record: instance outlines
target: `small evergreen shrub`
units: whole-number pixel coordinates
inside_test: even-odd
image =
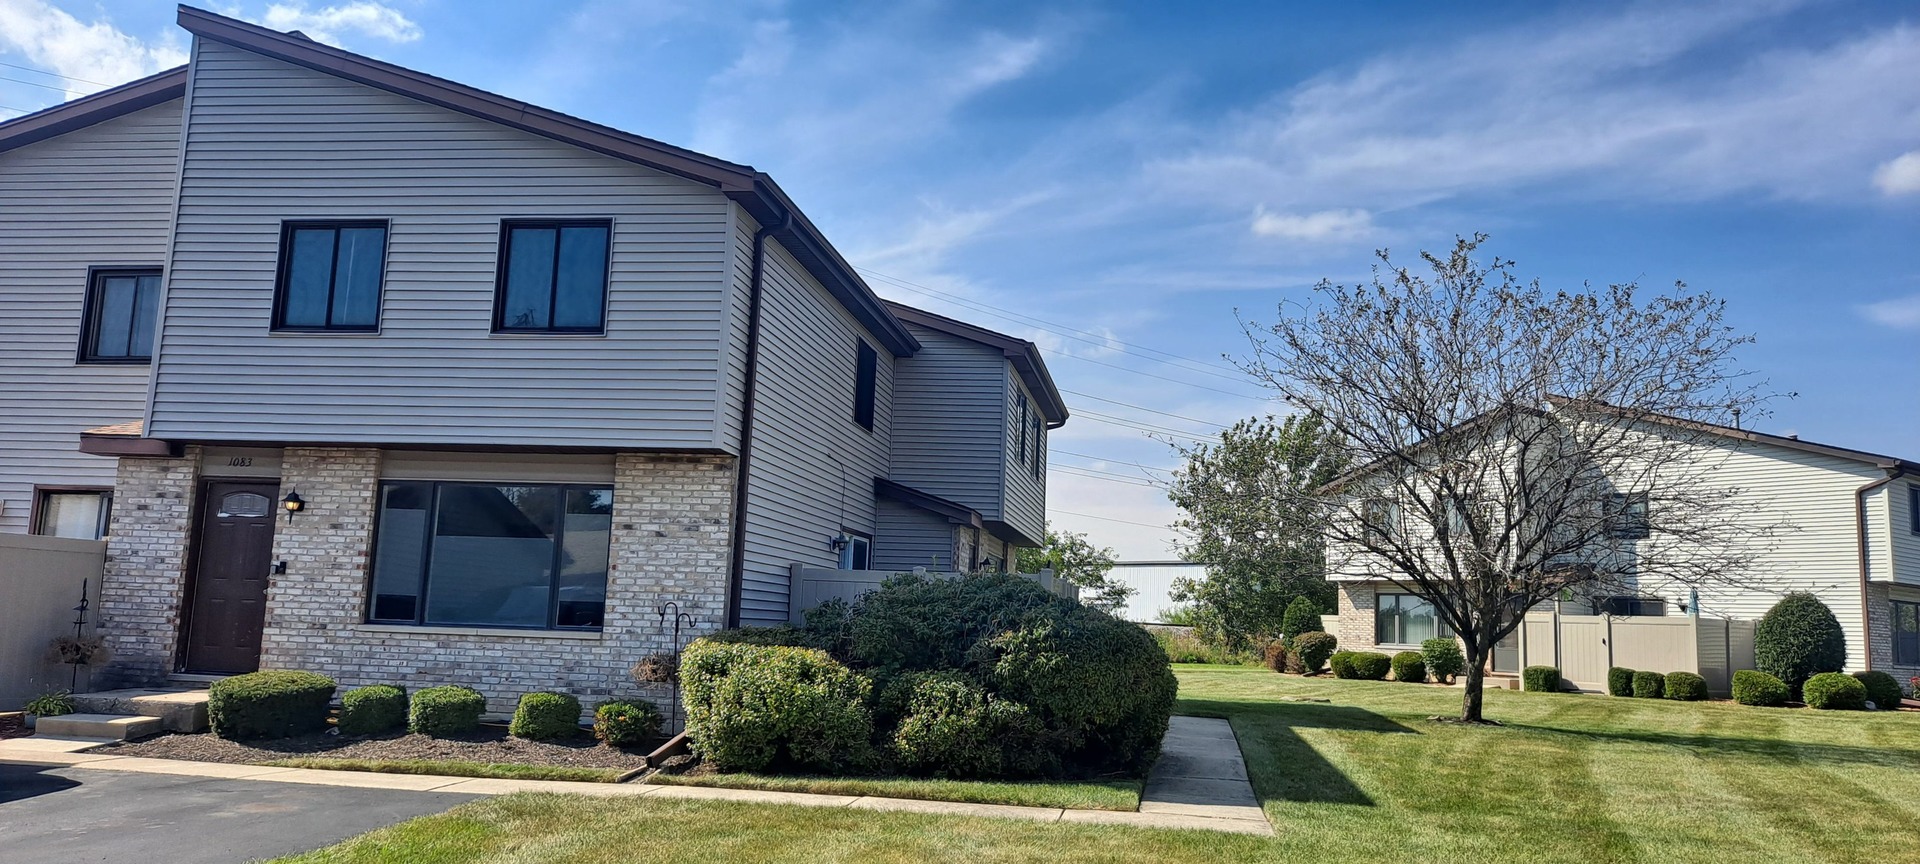
[[[1394,680],[1409,683],[1424,683],[1427,679],[1427,672],[1421,651],[1402,651],[1393,655],[1391,659],[1392,672]]]
[[[867,704],[873,683],[817,649],[719,642],[702,638],[692,643],[682,654],[681,672],[686,704],[686,731],[695,751],[724,771],[762,771],[771,767],[843,773],[868,762],[872,723]]]
[[[1734,701],[1744,705],[1763,707],[1777,707],[1785,705],[1788,700],[1789,692],[1785,684],[1774,676],[1755,670],[1738,670],[1733,675],[1731,688]]]
[[[1355,677],[1364,680],[1384,680],[1391,668],[1391,659],[1387,654],[1376,652],[1356,652],[1348,659]]]
[[[662,717],[653,703],[642,700],[616,700],[603,703],[596,707],[594,714],[594,734],[597,739],[612,746],[623,747],[643,744],[659,736],[662,726]]]
[[[1702,701],[1708,698],[1706,680],[1697,674],[1686,672],[1674,672],[1666,675],[1664,682],[1664,698],[1677,701]]]
[[[1609,695],[1617,697],[1629,697],[1633,695],[1632,690],[1633,678],[1637,671],[1624,667],[1612,667],[1608,670],[1607,683]]]
[[[450,685],[423,689],[414,694],[410,702],[408,727],[411,732],[433,736],[444,736],[468,733],[477,729],[486,707],[485,697],[477,691],[467,687]]]
[[[1318,631],[1308,631],[1297,635],[1293,641],[1292,650],[1298,656],[1301,665],[1308,675],[1320,672],[1337,648],[1337,639],[1331,634]]]
[[[1450,684],[1455,676],[1465,674],[1466,662],[1459,644],[1454,638],[1436,638],[1422,641],[1421,652],[1426,671],[1439,683]]]
[[[1826,672],[1813,675],[1803,685],[1803,699],[1809,707],[1825,710],[1864,710],[1868,695],[1866,685],[1852,676],[1837,672]]]
[[[1830,609],[1811,593],[1797,592],[1788,594],[1764,615],[1755,628],[1755,657],[1758,670],[1772,675],[1788,685],[1790,693],[1798,693],[1804,681],[1815,674],[1841,671],[1845,662],[1846,652],[1844,631]]]
[[[536,692],[522,695],[509,725],[509,735],[530,740],[552,740],[570,738],[579,734],[581,707],[578,699],[572,695],[554,692]]]
[[[1356,652],[1348,651],[1337,651],[1328,658],[1328,662],[1333,675],[1339,679],[1353,679],[1357,677],[1351,661]]]
[[[211,729],[219,737],[236,740],[289,737],[322,730],[326,727],[330,704],[336,685],[333,679],[314,673],[289,670],[267,670],[230,677],[213,683],[209,688],[208,712]]]
[[[1283,612],[1281,631],[1282,639],[1290,646],[1298,635],[1309,632],[1323,632],[1323,626],[1319,610],[1319,605],[1310,598],[1303,595],[1293,599]]]
[[[1901,690],[1897,681],[1891,674],[1875,670],[1852,673],[1853,677],[1860,681],[1866,689],[1867,699],[1872,702],[1878,710],[1895,710],[1901,705]]]
[[[1636,698],[1663,698],[1666,676],[1660,673],[1649,671],[1636,671],[1632,678],[1632,696]]]
[[[1561,682],[1560,672],[1556,667],[1548,666],[1529,666],[1522,670],[1522,679],[1523,689],[1529,692],[1546,692],[1550,693],[1559,691]]]
[[[377,684],[349,690],[342,695],[340,712],[337,727],[341,734],[359,736],[379,734],[402,728],[407,724],[408,704],[406,690],[396,685]]]

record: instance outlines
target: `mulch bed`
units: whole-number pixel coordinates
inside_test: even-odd
[[[113,755],[241,764],[257,764],[286,758],[317,757],[356,759],[460,761],[589,768],[633,769],[645,766],[645,755],[658,743],[627,749],[606,746],[585,735],[572,741],[531,741],[508,736],[504,726],[487,726],[472,734],[444,737],[410,734],[356,738],[320,733],[291,738],[240,742],[223,739],[209,733],[187,734],[170,733],[139,741],[104,746],[89,752]]]

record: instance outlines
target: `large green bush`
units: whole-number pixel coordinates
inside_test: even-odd
[[[1558,692],[1561,688],[1561,679],[1560,672],[1556,667],[1548,666],[1528,666],[1522,670],[1522,683],[1524,691],[1535,692]]]
[[[1791,693],[1798,693],[1804,681],[1819,673],[1840,671],[1845,663],[1846,651],[1844,631],[1830,609],[1811,593],[1798,592],[1788,594],[1768,611],[1755,627],[1755,659],[1758,670],[1776,677],[1788,686]]]
[[[1391,659],[1387,654],[1376,652],[1356,652],[1348,659],[1355,677],[1362,680],[1384,680],[1391,668]]]
[[[1607,674],[1608,695],[1618,697],[1629,697],[1633,695],[1632,690],[1633,680],[1636,670],[1624,667],[1611,667]]]
[[[314,673],[289,670],[266,670],[222,679],[209,686],[208,712],[211,729],[219,737],[237,740],[286,737],[322,730],[326,727],[331,699],[337,685],[333,679]]]
[[[662,726],[662,718],[658,710],[652,703],[641,700],[616,700],[600,704],[595,710],[594,734],[597,739],[612,746],[625,747],[644,744],[659,736]]]
[[[867,763],[872,726],[867,705],[872,683],[819,650],[794,647],[715,642],[700,638],[683,651],[681,669],[687,715],[686,728],[692,747],[722,770],[762,771],[773,767],[835,772]]]
[[[1291,645],[1296,636],[1309,632],[1323,632],[1323,625],[1319,611],[1320,605],[1306,595],[1295,597],[1283,612],[1281,634],[1286,644]]]
[[[378,734],[403,728],[407,721],[408,699],[404,689],[394,685],[377,684],[353,689],[343,694],[337,727],[342,734],[359,736]]]
[[[1318,631],[1307,631],[1294,637],[1292,650],[1297,657],[1301,667],[1307,674],[1315,674],[1321,671],[1334,653],[1337,647],[1337,638],[1331,634]]]
[[[1397,681],[1412,683],[1423,683],[1428,679],[1422,653],[1417,651],[1402,651],[1393,655],[1391,661],[1393,678]]]
[[[1866,689],[1867,699],[1872,702],[1878,710],[1893,710],[1899,708],[1902,696],[1901,689],[1896,679],[1884,671],[1872,670],[1853,673],[1853,677],[1860,681]]]
[[[1783,682],[1771,675],[1755,670],[1738,670],[1733,674],[1731,689],[1734,700],[1743,705],[1766,707],[1778,707],[1786,704],[1790,693]]]
[[[1634,672],[1632,679],[1632,696],[1636,698],[1660,698],[1664,695],[1665,681],[1665,676],[1661,673],[1643,670]]]
[[[1694,673],[1681,671],[1666,674],[1664,684],[1664,697],[1669,700],[1684,701],[1702,701],[1708,698],[1707,685],[1704,678]]]
[[[423,689],[414,694],[410,702],[408,728],[411,732],[433,736],[443,736],[469,733],[476,730],[486,707],[485,697],[477,691],[463,686],[450,685]]]
[[[553,692],[524,693],[518,704],[509,724],[509,734],[515,737],[533,740],[550,740],[574,737],[580,733],[581,704],[577,698],[569,694]]]
[[[1803,699],[1810,708],[1828,710],[1864,710],[1868,695],[1864,684],[1852,676],[1837,672],[1824,672],[1812,676],[1803,684]]]
[[[1450,684],[1455,676],[1463,674],[1466,670],[1466,662],[1459,643],[1455,638],[1443,637],[1422,641],[1421,652],[1426,671],[1439,683]]]
[[[1051,754],[1044,745],[1045,729],[1024,705],[990,696],[977,684],[954,671],[914,675],[906,708],[892,738],[892,750],[900,765],[906,772],[947,777],[993,777],[1042,773]]]

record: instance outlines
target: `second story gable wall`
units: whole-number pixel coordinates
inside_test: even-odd
[[[1886,524],[1885,535],[1889,541],[1875,558],[1873,578],[1920,586],[1920,532],[1915,532],[1914,489],[1920,489],[1920,477],[1908,476],[1892,480],[1868,501],[1870,522],[1875,525]]]
[[[910,324],[908,329],[922,345],[922,350],[897,362],[894,396],[894,424],[890,479],[919,490],[975,509],[987,520],[1001,520],[1006,460],[1011,457],[1006,438],[1007,362],[999,350],[953,335]]]
[[[1009,453],[1005,466],[1005,513],[999,518],[1036,545],[1042,541],[1046,523],[1046,472],[1049,432],[1035,405],[1033,397],[1010,364],[1003,362],[1002,367],[1006,382]],[[1025,431],[1027,456],[1023,459],[1020,452],[1022,413],[1018,404],[1023,398],[1026,403]]]
[[[195,44],[179,215],[148,435],[182,440],[627,448],[715,449],[728,257],[729,202],[717,190],[681,178],[201,38]],[[613,220],[605,335],[509,335],[490,332],[503,218],[585,218]],[[389,220],[379,332],[314,334],[270,332],[283,219]]]
[[[0,533],[28,531],[35,485],[113,485],[116,460],[78,452],[78,433],[87,429],[141,418],[150,368],[144,363],[110,365],[77,363],[91,267],[106,266],[160,267],[164,261],[178,163],[181,103],[178,99],[0,154],[0,503]]]

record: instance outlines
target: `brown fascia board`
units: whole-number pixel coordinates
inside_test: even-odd
[[[763,225],[777,224],[785,214],[793,217],[778,235],[797,259],[896,356],[910,356],[919,346],[901,324],[889,316],[876,296],[768,175],[745,165],[730,162],[357,54],[181,4],[178,8],[178,24],[197,36],[541,136],[713,186],[748,210]]]
[[[945,517],[951,522],[977,528],[984,524],[979,513],[971,508],[885,478],[875,477],[873,485],[876,496],[900,502]]]
[[[82,432],[79,437],[79,451],[86,454],[115,457],[125,456],[142,457],[179,457],[185,449],[176,442],[159,439],[125,435],[100,435]]]
[[[885,300],[886,308],[898,319],[1001,350],[1040,401],[1039,407],[1050,428],[1059,428],[1068,420],[1069,412],[1043,360],[1038,346],[1031,342],[894,301]]]
[[[184,96],[188,67],[181,66],[0,123],[0,152],[4,152],[84,128]]]
[[[1920,462],[1848,448],[1805,441],[1798,438],[1775,435],[1650,412],[1632,412],[1605,403],[1550,396],[1548,401],[1557,406],[1569,406],[1624,415],[1642,414],[1645,421],[1698,431],[1733,439],[1782,447],[1788,449],[1870,464],[1882,469],[1909,472],[1920,471]]]

